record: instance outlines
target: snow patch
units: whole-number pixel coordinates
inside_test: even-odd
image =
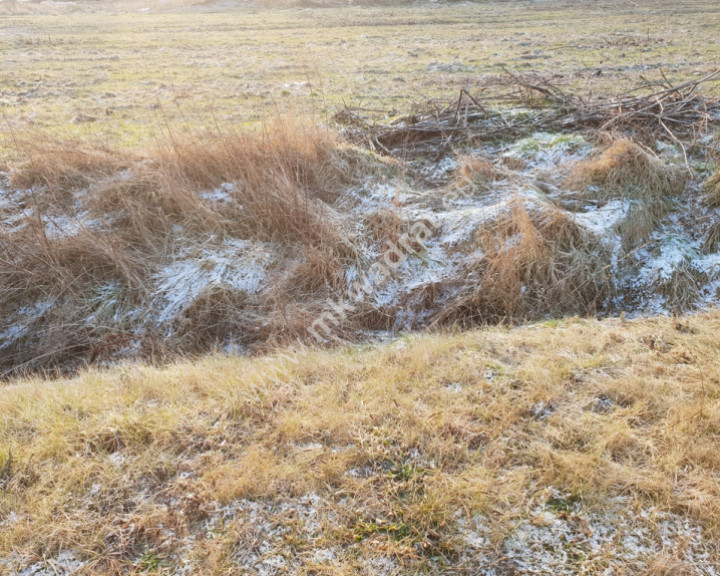
[[[255,294],[262,290],[267,268],[274,260],[272,247],[261,243],[235,239],[225,241],[220,244],[186,248],[156,274],[154,278],[156,288],[153,293],[154,304],[151,308],[158,311],[158,322],[163,323],[171,321],[200,295],[209,288],[216,287],[224,288],[247,294]]]

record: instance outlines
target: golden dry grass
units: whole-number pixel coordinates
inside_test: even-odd
[[[717,171],[706,180],[703,185],[704,195],[704,201],[707,206],[713,208],[720,207],[720,171]]]
[[[467,154],[458,154],[456,159],[457,165],[455,172],[455,186],[461,188],[471,188],[483,191],[488,190],[493,182],[503,178],[504,173],[489,160],[483,157]]]
[[[615,141],[596,157],[579,162],[571,171],[567,183],[570,188],[583,191],[593,201],[605,201],[611,198],[631,199],[634,203],[626,218],[617,226],[623,240],[623,247],[628,251],[636,248],[649,238],[650,234],[655,230],[659,221],[669,211],[669,202],[683,192],[688,180],[688,174],[682,167],[666,163],[645,147],[630,139],[624,138]]]
[[[333,352],[310,352],[249,360],[217,357],[161,368],[128,366],[92,372],[64,381],[21,380],[5,385],[0,400],[0,552],[6,572],[69,552],[85,563],[83,574],[131,574],[176,569],[188,561],[193,574],[232,574],[258,570],[265,558],[281,553],[297,573],[366,574],[373,562],[391,562],[401,573],[434,572],[440,565],[468,575],[480,565],[508,574],[516,570],[505,556],[518,524],[543,521],[532,511],[539,505],[558,522],[576,523],[613,509],[620,514],[628,534],[639,534],[669,516],[701,528],[709,565],[718,562],[720,439],[720,366],[717,341],[720,315],[713,313],[684,319],[612,320],[576,320],[512,329],[495,328],[452,336],[417,336],[389,345]],[[574,557],[564,568],[600,575],[609,564],[624,573],[664,574],[671,564],[676,573],[696,573],[695,542],[630,561],[622,559],[623,533],[618,533],[617,548]],[[479,550],[468,545],[464,529],[472,519],[482,518],[486,542]],[[524,559],[530,563],[541,555],[530,541]],[[579,555],[586,543],[567,544]],[[331,549],[331,562],[317,554]]]
[[[474,285],[469,283],[447,306],[436,315],[436,322],[456,321],[481,323],[507,319],[538,317],[543,314],[592,313],[602,306],[612,287],[605,271],[607,256],[599,243],[563,212],[551,205],[529,203],[516,196],[499,216],[484,224],[479,231],[478,243],[483,255],[466,271],[476,279]]]
[[[272,295],[261,305],[222,287],[200,295],[171,327],[176,337],[171,347],[187,352],[208,349],[233,333],[254,341],[257,333],[273,339],[294,331],[279,326],[269,334],[262,315],[273,316],[275,308],[292,302],[327,299],[327,290],[341,291],[344,285],[343,264],[355,255],[354,232],[344,224],[344,216],[332,206],[344,189],[374,175],[393,172],[397,167],[373,154],[349,145],[325,128],[292,125],[278,119],[257,130],[169,134],[152,149],[133,153],[111,150],[86,142],[57,143],[38,134],[25,140],[16,139],[9,183],[21,204],[14,212],[6,204],[4,217],[19,224],[6,226],[0,235],[0,259],[3,281],[0,291],[0,311],[6,318],[22,317],[23,307],[49,302],[49,310],[35,318],[27,335],[6,348],[0,365],[5,369],[54,367],[101,356],[108,339],[145,330],[93,314],[93,307],[147,302],[152,275],[168,261],[183,242],[200,246],[213,238],[233,237],[255,242],[272,242],[287,266],[274,274]],[[222,184],[220,203],[206,197]],[[96,320],[91,327],[83,327],[83,317],[92,315]],[[96,291],[112,291],[99,298]]]
[[[10,185],[20,188],[43,187],[54,193],[67,193],[88,186],[92,180],[105,176],[113,175],[127,167],[129,158],[117,151],[94,147],[88,147],[84,142],[61,142],[53,141],[31,132],[22,140],[15,139],[14,143],[25,159],[20,165],[10,165]]]
[[[383,246],[387,242],[397,243],[405,227],[405,223],[397,211],[388,209],[370,211],[364,218],[364,224],[373,240]]]
[[[55,196],[90,187],[89,208],[100,217],[120,211],[144,242],[148,236],[164,232],[168,224],[183,222],[208,231],[230,230],[273,240],[301,240],[313,243],[341,241],[327,218],[323,218],[321,201],[329,204],[336,200],[343,188],[373,173],[392,170],[392,162],[343,143],[332,131],[309,125],[296,125],[277,118],[257,130],[237,131],[231,128],[179,134],[169,133],[154,148],[133,156],[123,151],[102,148],[93,142],[67,142],[63,144],[49,140],[41,134],[30,134],[26,140],[14,140],[16,161],[12,164],[10,184],[16,188],[35,188],[43,193],[51,192],[53,197],[42,202],[57,202]],[[240,206],[225,206],[222,211],[210,209],[198,193],[226,183],[236,183],[235,199]]]
[[[701,249],[704,254],[710,254],[718,252],[720,248],[720,222],[714,222],[708,229],[705,235]]]
[[[642,245],[651,235],[656,228],[659,220],[667,211],[667,207],[662,201],[658,202],[648,201],[650,202],[636,201],[631,204],[626,216],[622,221],[617,224],[617,230],[621,236],[623,248],[628,252]]]
[[[597,157],[579,163],[574,167],[570,176],[570,185],[576,187],[596,186],[606,195],[612,197],[658,199],[667,196],[676,196],[682,192],[688,179],[687,173],[680,167],[667,164],[646,148],[628,138],[623,138],[614,142]]]
[[[707,275],[693,267],[690,262],[685,262],[675,268],[669,278],[661,278],[656,281],[656,287],[658,291],[665,299],[669,311],[677,314],[691,310],[693,306],[699,300],[703,286],[707,283]]]

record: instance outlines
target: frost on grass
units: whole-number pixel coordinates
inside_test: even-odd
[[[443,307],[457,284],[473,285],[478,279],[467,272],[482,260],[483,254],[477,243],[478,235],[503,213],[511,203],[519,201],[540,211],[559,211],[611,257],[605,272],[616,290],[602,305],[600,312],[616,312],[620,309],[632,314],[668,312],[708,305],[717,299],[718,268],[715,255],[700,256],[701,241],[695,221],[687,217],[695,208],[691,190],[662,209],[668,212],[653,217],[652,229],[642,245],[629,247],[624,236],[635,225],[630,219],[636,207],[644,208],[645,199],[615,197],[603,198],[601,192],[590,186],[584,195],[577,196],[567,190],[567,179],[577,164],[585,162],[597,150],[582,135],[569,133],[537,133],[511,143],[488,145],[428,162],[410,161],[411,165],[427,188],[406,179],[368,180],[362,189],[348,191],[347,198],[352,214],[359,221],[371,211],[392,211],[406,227],[414,222],[428,222],[434,234],[419,251],[406,254],[387,282],[375,286],[366,302],[387,316],[387,327],[397,331],[424,326],[437,309]],[[344,263],[346,282],[351,283],[362,277],[374,263],[382,261],[386,245],[381,241],[373,244],[358,243],[359,258]],[[453,175],[473,159],[493,174],[490,183],[473,188],[472,178],[456,183]],[[677,148],[657,144],[658,157],[651,157],[650,167],[674,173],[678,160]],[[673,243],[665,239],[678,237],[687,247],[682,258],[673,257]],[[685,284],[694,293],[693,299],[679,298]],[[213,201],[222,202],[225,191],[219,189],[213,192]],[[359,228],[360,237],[367,237],[367,231]]]
[[[683,572],[711,576],[718,574],[718,544],[704,537],[702,528],[687,518],[653,508],[635,509],[626,498],[617,498],[601,510],[591,508],[572,496],[550,488],[545,490],[536,506],[525,516],[513,522],[502,542],[500,559],[491,553],[489,522],[484,515],[475,515],[468,520],[463,518],[458,520],[458,530],[467,547],[462,561],[466,563],[478,562],[485,569],[482,574],[500,574],[504,573],[570,575],[585,573],[620,574],[629,571],[646,571],[662,562],[671,563]]]
[[[222,536],[231,526],[239,535],[239,541],[233,554],[233,561],[241,569],[259,576],[273,576],[283,574],[299,573],[301,566],[306,563],[328,564],[334,562],[336,551],[316,545],[323,537],[332,518],[324,508],[323,499],[315,494],[308,494],[297,499],[277,502],[241,500],[222,507],[205,522],[205,537],[211,539]],[[292,541],[304,541],[304,552],[298,552]]]
[[[504,157],[519,157],[532,166],[547,169],[584,158],[592,150],[592,146],[588,143],[582,135],[576,134],[551,133],[539,132],[515,142],[508,147],[504,153]]]
[[[158,304],[152,306],[157,312],[159,324],[172,321],[181,311],[193,303],[203,292],[213,288],[226,288],[241,294],[255,294],[263,288],[267,268],[273,260],[272,249],[266,245],[237,239],[217,243],[211,242],[198,247],[190,247],[183,250],[166,266],[154,276],[155,286],[152,299]]]
[[[686,185],[678,166],[678,149],[657,144],[654,151],[627,140],[607,146],[592,143],[580,133],[537,133],[515,140],[484,143],[430,159],[397,160],[405,171],[369,172],[321,200],[294,194],[284,204],[248,215],[239,184],[227,183],[165,198],[156,212],[140,210],[131,230],[162,229],[156,250],[143,241],[125,242],[121,210],[99,216],[84,204],[98,191],[90,184],[39,215],[25,190],[9,190],[9,179],[0,180],[0,213],[4,232],[21,245],[61,248],[86,239],[82,249],[90,253],[95,237],[103,241],[101,253],[111,273],[122,272],[120,279],[93,277],[96,267],[82,264],[83,254],[65,256],[75,268],[89,267],[89,284],[76,291],[77,300],[68,304],[74,322],[90,326],[88,341],[70,345],[97,360],[133,356],[116,347],[101,355],[93,354],[108,336],[133,339],[135,351],[154,350],[157,338],[167,351],[202,351],[219,346],[230,352],[265,342],[282,343],[309,336],[308,327],[328,309],[327,301],[352,303],[358,313],[338,323],[343,336],[360,339],[442,323],[478,323],[511,316],[526,320],[567,313],[626,314],[669,313],[706,307],[716,302],[720,285],[720,261],[717,250],[720,226],[719,210],[702,205],[706,220],[692,217],[701,209],[697,184]],[[5,306],[5,328],[0,334],[0,349],[16,346],[48,318],[36,296],[23,296]],[[384,279],[352,302],[348,290],[390,259],[397,259],[401,260]],[[431,228],[431,237],[411,246],[398,241],[420,222]],[[153,184],[124,174],[122,185],[152,198]],[[518,226],[517,214],[526,213],[534,226]],[[27,244],[25,235],[37,228],[42,237]],[[271,226],[273,234],[258,234],[257,226]],[[142,270],[123,275],[140,260]],[[636,166],[642,168],[643,181],[637,181]],[[128,260],[122,251],[132,247]]]
[[[600,236],[612,234],[613,227],[617,225],[626,217],[629,206],[627,202],[620,200],[612,200],[606,204],[597,208],[591,207],[585,212],[580,212],[574,215],[576,222],[588,230]]]
[[[78,559],[71,551],[63,550],[58,553],[55,557],[47,558],[41,561],[33,563],[24,568],[20,569],[16,572],[17,576],[69,576],[80,573],[85,563]]]
[[[485,576],[500,576],[504,574],[542,574],[553,575],[642,573],[666,565],[686,573],[708,576],[717,576],[720,545],[705,537],[702,527],[685,517],[651,507],[638,508],[627,497],[615,497],[601,507],[588,505],[572,495],[548,488],[537,497],[535,505],[518,513],[501,533],[486,515],[458,512],[451,521],[460,552],[452,563],[458,574],[481,574]],[[238,500],[225,505],[215,504],[215,510],[200,526],[200,532],[192,532],[167,562],[170,574],[192,574],[202,568],[202,548],[232,542],[228,555],[232,565],[245,573],[261,576],[302,575],[309,571],[339,569],[352,565],[360,572],[388,576],[403,576],[410,573],[399,559],[351,539],[336,537],[348,531],[339,521],[339,517],[352,517],[352,510],[343,510],[347,500],[341,499],[335,503],[314,493],[303,496],[273,500]],[[56,559],[35,563],[19,574],[43,575],[51,564],[62,574],[70,574],[83,565],[70,552],[62,552]]]
[[[44,299],[31,304],[22,306],[17,310],[13,316],[6,318],[4,323],[5,329],[0,332],[0,350],[11,346],[19,340],[31,334],[35,323],[40,319],[51,309],[54,304],[53,299]]]

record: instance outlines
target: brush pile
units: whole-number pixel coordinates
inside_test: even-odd
[[[490,142],[511,137],[523,137],[538,131],[553,132],[596,130],[621,130],[647,142],[662,137],[676,143],[694,141],[711,127],[717,127],[720,101],[702,95],[699,90],[703,84],[717,81],[720,71],[715,71],[700,79],[673,86],[665,77],[660,89],[643,95],[627,94],[610,99],[586,98],[566,92],[546,79],[509,74],[499,82],[510,90],[482,99],[462,90],[455,101],[444,105],[435,101],[427,103],[424,109],[387,125],[371,123],[347,108],[335,117],[338,122],[347,126],[346,131],[352,139],[363,142],[374,150],[393,155],[419,155],[436,156],[458,146]]]

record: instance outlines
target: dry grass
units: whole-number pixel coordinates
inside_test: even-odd
[[[393,161],[383,161],[370,153],[348,146],[327,130],[287,125],[279,120],[259,131],[189,134],[182,137],[171,133],[157,148],[135,156],[75,142],[63,148],[55,142],[16,142],[10,186],[26,189],[20,201],[27,214],[18,226],[6,228],[0,238],[3,284],[0,294],[0,315],[20,322],[24,307],[50,301],[51,310],[35,319],[31,330],[3,354],[2,367],[42,368],[66,361],[70,365],[95,354],[107,337],[130,330],[142,332],[141,321],[130,327],[122,320],[96,316],[91,309],[109,298],[118,315],[134,302],[141,307],[147,298],[151,276],[170,260],[181,242],[202,246],[208,239],[228,237],[272,243],[289,273],[278,275],[273,293],[287,303],[328,297],[326,288],[338,292],[344,285],[343,264],[355,256],[354,233],[345,224],[343,215],[332,207],[344,188],[374,175],[394,171]],[[224,287],[212,287],[187,305],[172,326],[172,345],[180,351],[206,350],[233,335],[244,341],[256,340],[255,334],[266,333],[261,315],[276,305],[254,301]],[[78,330],[85,314],[94,317],[93,324]]]
[[[709,228],[705,235],[701,249],[703,254],[712,254],[718,252],[720,249],[720,222],[714,222]]]
[[[670,277],[666,279],[659,279],[656,284],[659,293],[665,298],[666,304],[669,310],[675,313],[687,312],[692,309],[700,296],[701,287],[708,281],[705,273],[700,272],[689,262],[684,262],[675,269]]]
[[[448,97],[450,79],[474,93],[492,91],[499,67],[551,76],[564,90],[610,95],[636,87],[638,79],[634,60],[642,60],[651,71],[672,64],[671,83],[710,71],[719,54],[713,34],[720,12],[710,0],[685,0],[683,14],[689,19],[688,30],[663,28],[673,3],[664,0],[638,15],[632,5],[610,2],[611,18],[606,11],[589,13],[581,6],[559,1],[543,5],[543,10],[518,11],[512,2],[486,2],[482,8],[493,25],[483,39],[475,35],[473,21],[478,7],[471,2],[413,3],[389,8],[347,5],[344,1],[322,11],[322,19],[298,18],[296,10],[266,10],[241,2],[198,2],[198,9],[178,9],[194,0],[96,2],[83,0],[74,5],[5,0],[0,11],[12,14],[16,9],[52,13],[62,6],[69,9],[54,16],[4,16],[5,71],[9,79],[3,96],[12,125],[21,132],[32,124],[45,127],[56,135],[96,133],[122,139],[124,146],[151,143],[158,124],[187,125],[259,122],[279,107],[290,107],[302,114],[317,113],[317,103],[329,118],[342,107],[373,109],[379,117],[392,110],[406,110],[421,98]],[[202,41],[187,48],[203,52],[214,65],[198,70],[187,62],[185,51],[174,44],[180,23],[201,26],[209,32]],[[533,50],[571,41],[573,48],[548,58],[529,59]],[[227,46],[243,46],[245,72],[239,78],[228,77],[227,70],[238,65],[237,54]],[[117,56],[123,64],[116,75],[98,73],[98,61],[110,66]],[[88,77],[83,93],[65,84],[71,76]],[[580,58],[587,70],[603,68],[602,76],[577,75]],[[97,119],[93,123],[69,123],[79,111]],[[706,63],[698,66],[693,56],[698,45],[705,46]],[[462,61],[462,69],[450,72],[435,66]],[[171,47],[162,59],[138,57]],[[361,78],[354,72],[358,61],[369,66]],[[28,78],[42,78],[45,84],[28,86]],[[672,62],[668,62],[667,45],[674,46]],[[609,57],[616,65],[611,70],[603,66]],[[367,35],[367,26],[378,26],[373,35]],[[284,63],[278,71],[267,62]],[[627,28],[627,18],[633,19],[632,31]],[[57,63],[72,63],[72,71]],[[313,86],[295,86],[308,80]],[[512,38],[518,31],[527,38]]]
[[[609,197],[653,199],[676,196],[682,192],[687,182],[688,175],[681,167],[668,165],[646,148],[629,139],[621,139],[616,141],[602,152],[598,157],[578,163],[574,168],[570,176],[570,185],[578,187],[596,186]]]
[[[555,207],[539,204],[530,206],[517,196],[502,214],[484,225],[479,232],[478,242],[483,254],[466,273],[476,278],[475,284],[463,288],[436,317],[436,322],[460,321],[465,322],[485,322],[509,319],[540,317],[546,314],[591,313],[601,309],[612,288],[605,272],[607,257],[597,240]]]
[[[631,204],[627,214],[623,220],[617,224],[616,228],[622,238],[622,244],[624,249],[628,252],[646,242],[652,233],[656,228],[660,219],[668,213],[668,204],[661,200],[659,201],[650,200],[648,201],[635,201]]]
[[[646,148],[628,138],[616,141],[602,152],[598,157],[578,163],[570,176],[570,183],[581,187],[596,186],[609,196],[625,198],[657,198],[665,196],[676,196],[682,192],[687,182],[687,175],[681,167],[668,165]]]
[[[349,2],[342,0],[256,0],[255,3],[264,8],[278,9],[305,8],[323,8],[355,6],[372,7],[391,7],[406,6],[412,3],[411,0],[352,0]]]
[[[139,13],[113,15],[113,26],[83,15],[64,20],[10,18],[2,48],[8,53],[1,105],[10,132],[42,124],[55,134],[102,134],[145,145],[159,113],[166,115],[168,132],[155,146],[132,154],[87,141],[16,138],[10,160],[3,157],[12,188],[2,191],[0,232],[0,368],[22,372],[119,358],[163,359],[164,367],[130,364],[80,369],[71,379],[18,376],[0,394],[0,574],[706,574],[720,564],[720,359],[717,344],[718,312],[682,319],[554,320],[521,328],[406,337],[381,345],[242,358],[217,355],[181,361],[178,357],[224,348],[226,344],[270,347],[308,337],[308,326],[345,294],[347,270],[361,272],[387,243],[395,243],[418,214],[430,214],[440,206],[427,198],[449,189],[399,190],[395,196],[366,179],[399,175],[400,165],[349,145],[329,130],[277,120],[259,130],[224,128],[178,133],[194,103],[231,127],[255,121],[286,96],[319,105],[328,118],[347,96],[348,106],[384,115],[421,92],[432,97],[452,83],[494,93],[499,64],[545,72],[570,91],[575,86],[619,88],[639,57],[650,66],[697,74],[697,58],[684,57],[704,43],[712,53],[714,27],[707,25],[713,6],[695,3],[687,16],[705,24],[653,40],[627,28],[629,17],[649,30],[664,25],[671,4],[638,19],[638,9],[593,23],[586,8],[518,8],[512,2],[482,5],[493,26],[477,35],[476,6],[351,11],[344,3],[333,0],[259,0],[268,7],[344,4],[320,14],[239,8],[160,17]],[[338,320],[336,337],[360,339],[368,329],[392,329],[396,318],[416,306],[439,325],[514,321],[566,314],[594,314],[615,294],[607,275],[610,257],[593,236],[566,214],[545,202],[515,198],[504,212],[483,224],[468,253],[443,251],[443,237],[426,251],[417,246],[406,306],[360,302],[351,318]],[[627,251],[653,232],[673,199],[685,189],[687,176],[632,140],[618,140],[573,171],[569,184],[602,202],[616,197],[634,202],[628,218],[619,225]],[[484,192],[513,169],[539,176],[533,161],[460,155],[452,187]],[[688,264],[654,288],[677,310],[688,308],[705,280]],[[577,63],[627,62],[601,77],[578,72]],[[479,209],[446,236],[463,244]],[[706,189],[709,206],[720,206],[720,177],[713,176]],[[143,329],[146,316],[168,312],[160,334]],[[384,207],[363,217],[349,209],[376,203]],[[718,249],[715,225],[705,240],[705,252]],[[538,90],[527,91],[526,104],[544,105]],[[437,254],[447,254],[454,267],[434,267]],[[363,4],[405,4],[404,0],[360,0]],[[174,275],[170,267],[187,264],[191,274]],[[17,2],[1,2],[0,11],[14,12]],[[163,8],[177,9],[191,0],[170,1]],[[74,62],[72,77],[56,61]],[[143,59],[162,48],[167,58]],[[188,290],[172,291],[190,277]]]
[[[177,318],[174,333],[175,345],[180,353],[195,353],[207,351],[209,343],[218,344],[229,341],[240,343],[256,338],[253,334],[249,334],[252,325],[247,311],[252,305],[247,295],[236,290],[220,287],[209,287],[184,308],[181,315]]]
[[[392,163],[383,161],[371,154],[340,142],[330,131],[308,126],[289,125],[278,119],[257,131],[236,132],[231,129],[179,135],[171,134],[154,149],[134,158],[120,151],[98,149],[94,143],[71,142],[63,145],[39,137],[29,141],[16,141],[15,155],[21,159],[11,170],[11,185],[18,188],[39,187],[44,191],[69,193],[81,188],[91,187],[88,206],[100,217],[119,212],[146,241],[153,235],[165,230],[167,224],[182,222],[207,231],[229,230],[264,239],[311,242],[339,241],[338,235],[323,217],[321,202],[332,203],[344,187],[376,171],[387,170]],[[198,193],[234,182],[233,203],[217,210],[204,203]]]
[[[56,287],[63,291],[95,281],[120,281],[133,288],[141,288],[142,263],[132,253],[127,246],[122,244],[120,238],[82,228],[74,235],[48,237],[42,222],[34,221],[17,233],[3,233],[0,239],[0,249],[4,276],[3,291],[16,292],[18,297],[33,290]]]
[[[707,206],[712,208],[716,208],[720,207],[720,171],[717,171],[706,180],[703,185],[704,195],[704,201]]]
[[[31,131],[21,139],[15,136],[13,142],[19,157],[23,160],[9,165],[10,185],[16,188],[29,188],[51,193],[56,201],[69,200],[73,191],[83,189],[99,179],[117,174],[128,167],[131,160],[126,154],[97,145],[89,146],[84,142],[79,141],[69,142],[58,142],[36,131]]]
[[[679,166],[667,164],[648,149],[629,139],[621,139],[615,141],[598,156],[578,163],[572,170],[567,183],[570,188],[584,191],[590,199],[605,201],[611,198],[629,199],[635,202],[626,220],[618,226],[623,239],[624,248],[629,251],[648,239],[660,220],[668,212],[670,200],[682,193],[688,181],[688,173]]]
[[[214,130],[180,135],[170,131],[153,149],[131,154],[75,142],[64,150],[54,142],[16,142],[10,185],[29,189],[9,192],[25,212],[21,221],[5,201],[1,207],[9,222],[0,239],[5,282],[0,292],[0,314],[14,329],[0,363],[2,369],[43,369],[61,364],[73,368],[89,360],[113,360],[113,353],[144,356],[145,351],[196,353],[237,344],[259,348],[311,337],[310,326],[328,311],[329,302],[349,302],[347,274],[362,274],[410,229],[418,213],[430,216],[441,200],[415,164],[386,159],[351,145],[325,127],[294,125],[279,118],[256,131]],[[560,315],[607,313],[614,292],[609,255],[600,240],[551,203],[517,197],[498,215],[483,223],[476,239],[457,241],[470,250],[446,253],[443,238],[429,249],[408,239],[413,261],[395,277],[421,276],[422,270],[437,265],[437,253],[462,263],[441,281],[412,281],[387,302],[370,296],[337,325],[335,335],[355,342],[368,331],[421,326],[430,318],[437,325],[514,322]],[[669,199],[684,187],[684,173],[629,140],[619,140],[594,159],[577,164],[570,180],[586,194],[599,194],[604,200],[619,195],[634,202],[629,214],[619,226],[627,251],[647,239],[668,207]],[[455,179],[440,191],[449,197],[458,187],[485,190],[501,178],[503,189],[531,185],[527,178],[514,180],[509,170],[481,156],[459,155]],[[679,270],[676,281],[652,287],[685,310],[693,286]],[[367,204],[375,207],[358,219],[356,209]],[[460,211],[457,217],[472,219],[478,215]],[[48,305],[51,310],[34,313],[36,306]],[[402,192],[406,183],[417,190]],[[368,190],[379,183],[378,194]]]
[[[509,330],[494,328],[452,336],[412,337],[397,345],[333,352],[314,352],[249,360],[214,357],[164,368],[120,367],[60,382],[20,381],[6,386],[0,400],[0,522],[0,553],[7,573],[70,553],[84,563],[83,574],[137,574],[189,565],[196,575],[264,571],[281,555],[286,573],[363,574],[382,564],[401,573],[433,572],[441,566],[458,574],[474,574],[479,567],[502,574],[516,573],[522,562],[540,572],[602,574],[610,565],[617,572],[663,573],[667,567],[696,574],[718,562],[719,493],[715,475],[720,467],[717,338],[720,316],[711,314],[683,319],[570,321]],[[609,530],[612,546],[591,549],[588,529],[598,538]],[[662,524],[669,526],[665,541],[652,534]],[[703,530],[699,542],[681,527]],[[665,547],[660,557],[647,543]],[[632,533],[636,547],[627,547]]]
[[[470,188],[482,191],[488,190],[493,182],[502,179],[504,175],[503,171],[497,168],[491,161],[486,158],[465,154],[458,154],[456,160],[457,164],[457,168],[455,172],[455,186],[462,188]]]
[[[259,132],[248,131],[238,132],[230,128],[208,133],[193,134],[179,138],[170,133],[166,145],[160,148],[160,160],[166,169],[203,188],[211,188],[226,182],[240,181],[250,187],[271,175],[282,173],[300,187],[326,200],[337,194],[341,186],[351,181],[358,173],[353,167],[352,159],[340,149],[340,143],[329,130],[306,125],[300,126],[277,119],[265,125]]]
[[[397,243],[405,228],[405,223],[400,215],[395,210],[387,209],[370,211],[364,218],[364,224],[370,235],[374,241],[382,246],[387,242]]]
[[[289,272],[289,277],[283,282],[282,287],[285,292],[277,296],[286,301],[297,299],[298,295],[303,296],[310,295],[322,289],[328,289],[331,294],[343,290],[346,284],[344,274],[344,262],[330,248],[316,247],[311,245],[304,250],[298,261]]]
[[[48,235],[45,224],[38,219],[31,219],[20,231],[0,233],[0,264],[2,268],[2,285],[0,289],[0,310],[8,324],[15,324],[14,330],[22,329],[15,341],[7,333],[0,365],[3,369],[35,369],[45,366],[60,367],[70,358],[76,359],[91,351],[92,345],[114,331],[124,329],[112,321],[112,310],[121,301],[127,304],[141,299],[145,292],[144,276],[148,273],[147,261],[118,235],[82,228],[72,235]],[[95,319],[91,325],[86,324],[88,316]]]

